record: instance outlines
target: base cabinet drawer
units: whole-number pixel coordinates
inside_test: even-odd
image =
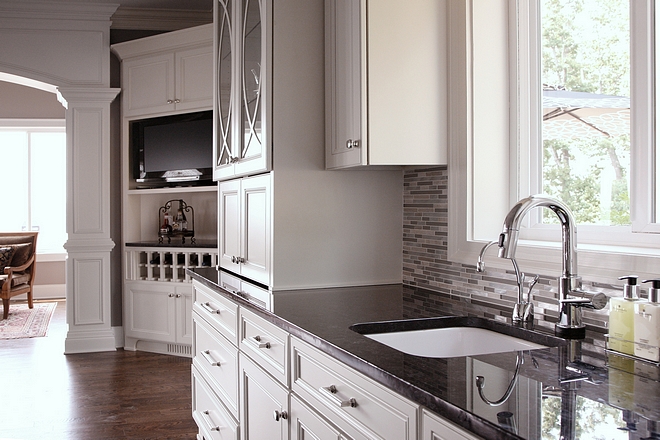
[[[478,440],[481,438],[474,435],[428,411],[424,409],[422,412],[422,440]]]
[[[218,400],[202,377],[197,369],[193,365],[192,372],[193,417],[200,430],[200,436],[206,440],[239,440],[239,430],[238,425]]]
[[[193,309],[231,342],[236,346],[238,343],[237,335],[238,317],[238,305],[230,300],[215,292],[195,280],[193,283]]]
[[[199,370],[230,411],[234,417],[238,417],[238,349],[216,331],[194,311],[193,318],[195,339],[193,363]]]
[[[417,440],[418,406],[300,340],[291,338],[291,357],[292,391],[330,419],[334,419],[346,426],[348,436],[356,438],[378,438],[396,440]]]
[[[288,385],[288,333],[260,316],[252,312],[241,307],[239,313],[239,326],[240,342],[239,347],[241,351],[249,356],[270,374],[284,385]]]

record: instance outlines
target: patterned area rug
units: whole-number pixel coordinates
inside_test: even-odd
[[[10,307],[8,319],[0,320],[0,339],[16,339],[25,338],[42,337],[46,335],[50,321],[57,303],[53,302],[45,303],[40,303],[34,302],[34,309],[29,309],[27,303],[12,303]]]

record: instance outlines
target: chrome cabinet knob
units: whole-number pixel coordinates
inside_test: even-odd
[[[359,140],[356,140],[348,139],[346,143],[346,148],[348,149],[359,148],[360,142],[359,144]]]
[[[273,417],[276,422],[278,422],[281,420],[286,420],[288,417],[288,415],[286,411],[282,411],[276,410],[273,413]]]

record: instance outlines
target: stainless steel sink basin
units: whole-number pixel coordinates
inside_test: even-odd
[[[416,320],[389,321],[355,324],[351,329],[369,338],[407,354],[424,357],[443,358],[465,356],[473,356],[514,351],[523,351],[541,349],[565,344],[562,339],[512,326],[488,319],[471,317],[446,317]]]

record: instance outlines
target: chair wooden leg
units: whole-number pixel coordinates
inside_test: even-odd
[[[27,296],[29,309],[33,309],[33,293],[32,288],[28,293],[27,291]]]
[[[9,308],[9,301],[11,301],[7,298],[8,299],[3,298],[2,300],[3,306],[3,319],[7,319],[8,318]]]

